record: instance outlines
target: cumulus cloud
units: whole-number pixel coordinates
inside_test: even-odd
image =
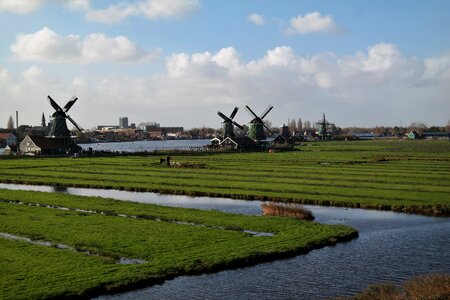
[[[0,0],[0,11],[13,12],[11,13],[25,14],[38,10],[46,0]]]
[[[274,125],[283,124],[288,117],[300,117],[305,120],[316,121],[323,112],[338,126],[396,125],[400,119],[406,123],[420,120],[428,124],[447,124],[450,105],[447,96],[450,92],[450,54],[446,54],[421,60],[404,56],[395,44],[379,43],[351,56],[338,56],[333,53],[321,53],[310,56],[301,55],[288,46],[281,46],[270,49],[262,56],[250,61],[243,61],[235,48],[229,47],[213,52],[191,53],[174,53],[166,58],[165,72],[145,76],[97,75],[93,77],[77,76],[69,80],[49,76],[44,70],[33,67],[16,76],[9,71],[0,68],[0,99],[19,99],[26,110],[30,108],[29,117],[35,116],[36,124],[40,121],[39,107],[32,109],[38,94],[40,103],[48,110],[45,100],[46,93],[55,93],[55,97],[65,99],[75,94],[80,98],[79,104],[73,113],[80,125],[88,128],[97,124],[116,122],[119,113],[125,114],[136,123],[143,121],[157,121],[167,125],[182,125],[188,128],[203,125],[217,127],[221,124],[215,112],[247,104],[259,112],[270,103],[276,107],[267,117]],[[237,113],[236,122],[245,123],[250,120],[245,113]],[[7,104],[6,111],[15,111],[18,104]],[[8,115],[3,113],[3,102],[0,122],[6,123]],[[102,111],[101,116],[96,115],[95,111]],[[82,105],[83,101],[88,101],[89,105]]]
[[[66,0],[64,1],[64,5],[67,9],[71,10],[75,10],[86,11],[90,9],[90,0]]]
[[[289,26],[286,30],[286,34],[303,34],[323,32],[326,33],[337,33],[341,31],[341,28],[334,21],[331,15],[322,16],[319,12],[313,12],[307,14],[303,16],[301,14],[296,17],[291,18],[289,22]]]
[[[10,47],[16,59],[26,61],[36,61],[54,63],[93,63],[109,61],[112,62],[137,62],[148,61],[156,57],[156,53],[151,53],[143,50],[123,36],[109,37],[100,33],[87,34],[84,38],[78,35],[72,35],[62,36],[45,26],[43,29],[31,34],[20,34],[16,36],[16,42]]]
[[[90,21],[109,24],[118,23],[131,16],[141,16],[151,20],[174,18],[182,17],[196,10],[200,7],[200,2],[197,0],[145,0],[132,3],[124,3],[112,4],[105,9],[91,10],[86,13],[86,19]]]
[[[248,21],[249,21],[257,25],[263,25],[265,24],[265,20],[264,16],[263,16],[259,14],[253,13],[247,16]]]
[[[27,14],[36,11],[41,8],[44,4],[49,3],[56,2],[53,0],[0,0],[0,11],[3,11],[20,14]],[[56,3],[62,4],[66,8],[70,10],[88,10],[90,7],[90,0],[59,0]]]

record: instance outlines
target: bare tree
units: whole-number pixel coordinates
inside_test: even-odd
[[[302,132],[303,130],[302,122],[301,118],[299,118],[297,123],[298,129],[297,127],[298,132]]]
[[[7,129],[14,129],[14,121],[12,116],[10,116],[8,120],[7,127]]]

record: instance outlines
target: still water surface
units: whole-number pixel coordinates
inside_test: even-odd
[[[210,143],[210,139],[201,139],[197,140],[165,140],[161,141],[159,140],[143,141],[121,142],[96,143],[82,144],[79,145],[84,149],[87,150],[91,148],[96,151],[103,151],[126,152],[138,152],[160,150],[189,150],[189,149],[202,147]]]
[[[349,242],[312,251],[308,254],[245,268],[197,276],[182,276],[158,285],[126,293],[100,297],[97,299],[320,299],[354,294],[373,283],[385,281],[399,282],[412,276],[431,273],[450,273],[450,219],[403,214],[391,212],[316,206],[306,206],[314,213],[317,222],[329,224],[343,224],[356,228],[359,232],[359,237]],[[27,189],[83,195],[108,197],[117,199],[182,207],[188,207],[204,209],[215,209],[227,212],[261,215],[260,202],[218,198],[177,196],[109,190],[100,190],[76,188],[58,189],[51,187],[0,184],[0,188]]]

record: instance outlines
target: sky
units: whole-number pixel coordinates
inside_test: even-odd
[[[62,107],[75,94],[79,99],[68,113],[82,128],[90,129],[100,125],[118,125],[120,117],[128,116],[129,123],[158,122],[162,126],[207,127],[220,128],[222,120],[216,111],[229,115],[235,106],[240,108],[234,120],[245,125],[252,119],[244,105],[248,105],[259,115],[269,104],[275,107],[266,117],[274,126],[281,126],[293,118],[316,123],[325,112],[328,120],[339,127],[406,126],[413,122],[423,122],[429,126],[445,126],[450,119],[450,0],[440,0],[307,1],[299,0],[95,0],[0,0],[0,127],[6,127],[9,117],[19,110],[19,124],[39,125],[43,112],[47,119],[54,111],[45,98],[50,94]]]

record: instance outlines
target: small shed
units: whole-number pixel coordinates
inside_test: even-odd
[[[4,150],[4,155],[13,155],[17,154],[17,145],[7,145]]]

